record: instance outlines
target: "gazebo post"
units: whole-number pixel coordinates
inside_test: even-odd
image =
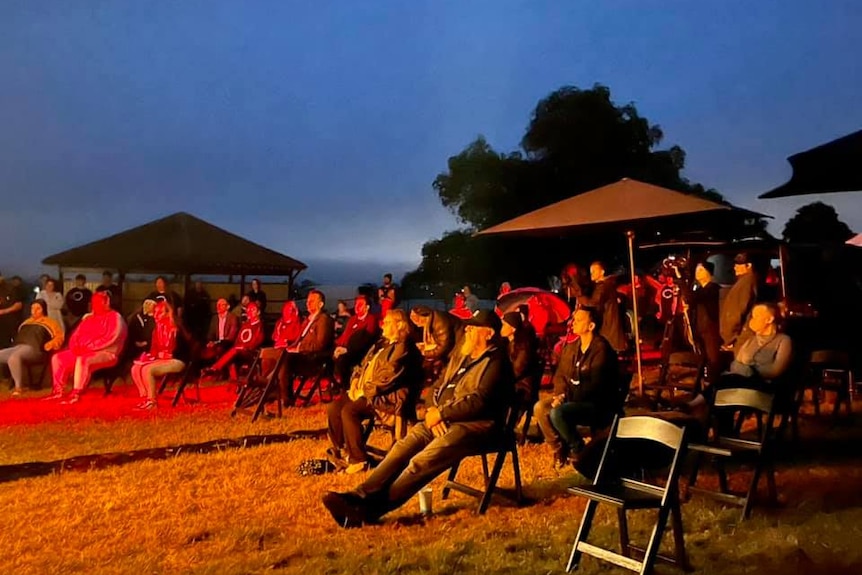
[[[289,279],[288,284],[288,290],[287,299],[289,300],[293,298],[294,282],[295,278],[300,272],[293,269],[288,276]]]
[[[240,277],[240,298],[241,300],[245,292],[245,285],[246,275],[243,273]]]
[[[58,266],[58,275],[59,289],[65,292],[64,283],[64,273],[63,268],[62,266]]]
[[[120,308],[122,316],[125,316],[123,304],[124,304],[124,295],[125,271],[121,270],[118,270],[118,277],[119,299]]]

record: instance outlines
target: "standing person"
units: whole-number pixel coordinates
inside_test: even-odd
[[[102,283],[96,288],[95,292],[108,292],[110,297],[110,307],[115,311],[122,313],[122,302],[121,289],[117,284],[113,282],[113,273],[107,270],[102,273]]]
[[[14,384],[13,396],[19,396],[23,388],[23,362],[35,362],[41,359],[44,353],[56,350],[62,346],[64,334],[57,322],[47,316],[47,303],[43,300],[37,299],[30,305],[31,317],[24,321],[19,327],[12,347],[0,350],[0,362],[8,365]]]
[[[11,284],[6,282],[1,272],[0,275],[0,349],[6,348],[10,346],[20,323],[20,317],[22,314],[24,297],[23,299],[20,294]]]
[[[247,293],[250,302],[254,302],[257,303],[260,314],[262,317],[265,312],[267,301],[266,293],[261,288],[261,283],[259,279],[256,278],[251,281],[251,285],[250,289]]]
[[[720,286],[713,280],[714,264],[707,261],[696,264],[695,273],[695,285],[693,290],[685,290],[688,301],[683,304],[684,310],[693,309],[692,316],[694,335],[707,361],[707,368],[706,381],[708,385],[716,380],[722,369],[722,365],[720,349],[721,345],[721,337],[719,331],[719,302]]]
[[[48,316],[58,323],[61,329],[65,332],[65,324],[62,311],[65,304],[64,296],[56,290],[56,281],[49,277],[45,282],[42,291],[38,294],[37,299],[41,299],[47,303],[48,309]]]
[[[75,286],[66,293],[65,300],[66,309],[69,313],[69,323],[70,327],[75,325],[85,314],[89,312],[91,299],[93,294],[86,286],[86,276],[79,274],[75,278]]]
[[[204,341],[206,337],[211,315],[211,299],[209,294],[201,281],[196,281],[193,288],[185,294],[183,307],[185,311],[185,318],[184,323],[197,340]]]
[[[740,253],[734,259],[734,272],[736,276],[736,280],[721,303],[720,308],[720,332],[724,349],[733,349],[735,345],[740,344],[752,333],[746,329],[746,321],[757,297],[757,278],[753,271],[751,261],[746,253]]]
[[[479,300],[477,296],[473,294],[471,289],[469,285],[463,285],[461,292],[465,299],[466,306],[472,314],[479,310]]]
[[[146,297],[157,302],[163,300],[168,302],[172,307],[177,318],[182,318],[182,299],[177,293],[170,289],[170,285],[164,276],[158,276],[154,283],[155,290]]]
[[[150,349],[141,354],[133,364],[131,370],[131,377],[137,388],[141,397],[145,398],[135,409],[147,411],[155,409],[157,405],[156,395],[157,389],[156,379],[171,373],[179,373],[184,369],[189,353],[189,334],[182,333],[174,317],[173,310],[168,302],[164,300],[155,305],[155,327]]]
[[[606,275],[605,265],[600,261],[595,261],[590,266],[590,276],[595,285],[592,295],[582,295],[578,297],[578,305],[597,308],[601,316],[601,327],[600,334],[611,346],[618,353],[625,351],[627,345],[621,319],[614,280]]]
[[[393,277],[391,273],[386,273],[383,277],[383,282],[378,290],[379,299],[385,298],[389,299],[391,304],[387,310],[398,306],[400,299],[399,288],[397,284],[393,282]],[[386,313],[381,313],[380,317],[382,318]]]

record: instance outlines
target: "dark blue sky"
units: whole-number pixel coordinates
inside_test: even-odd
[[[450,157],[481,133],[501,152],[516,148],[536,101],[562,85],[608,84],[617,103],[634,102],[643,116],[663,127],[666,147],[678,143],[688,154],[686,177],[722,191],[730,201],[776,216],[775,233],[796,208],[817,198],[758,201],[755,196],[790,177],[786,156],[862,128],[862,71],[862,4],[856,0],[772,0],[545,2],[536,0],[319,2],[281,1],[117,2],[4,0],[0,12],[0,270],[33,273],[44,256],[182,209],[313,265],[308,274],[326,281],[358,281],[354,266],[346,278],[321,260],[373,261],[400,271],[418,264],[422,242],[458,225],[437,201],[431,183]],[[823,196],[855,231],[862,231],[862,194]]]

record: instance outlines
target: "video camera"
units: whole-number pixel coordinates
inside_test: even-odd
[[[687,281],[689,274],[689,264],[688,259],[682,256],[670,255],[663,260],[661,264],[661,269],[664,274],[678,279]]]

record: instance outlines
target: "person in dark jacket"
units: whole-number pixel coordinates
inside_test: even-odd
[[[590,295],[581,295],[577,299],[579,305],[598,309],[601,315],[601,329],[599,333],[611,346],[618,353],[624,351],[627,347],[617,296],[616,288],[614,279],[605,275],[606,271],[603,262],[596,261],[591,264],[590,269],[591,280],[596,284]]]
[[[683,308],[692,312],[691,317],[693,324],[693,334],[703,355],[707,361],[707,369],[706,380],[707,384],[716,380],[722,370],[721,348],[721,338],[719,328],[719,304],[720,286],[713,280],[714,264],[704,261],[696,265],[695,272],[695,285],[693,290],[689,289],[687,284],[683,281],[683,292],[687,301],[683,304]]]
[[[750,260],[747,254],[741,253],[734,258],[734,272],[736,276],[736,281],[720,304],[720,332],[725,349],[732,349],[735,345],[743,343],[751,334],[746,325],[747,318],[757,298],[757,279]]]
[[[516,394],[519,401],[525,405],[531,405],[537,401],[541,375],[539,370],[541,365],[538,351],[539,343],[534,331],[524,319],[519,312],[514,311],[503,314],[502,321],[501,337],[506,340],[509,358],[513,368]]]
[[[423,369],[426,375],[426,380],[436,381],[442,369],[456,345],[462,330],[462,321],[446,312],[437,311],[425,306],[417,306],[410,311],[410,321],[422,331],[416,344],[423,357]]]
[[[265,314],[267,301],[267,297],[265,293],[261,288],[261,283],[259,279],[255,278],[251,282],[250,290],[245,294],[249,297],[249,301],[257,303],[261,317]]]
[[[396,443],[378,467],[353,491],[346,493],[329,492],[323,499],[323,504],[341,527],[354,527],[376,520],[384,514],[401,506],[423,487],[462,458],[482,451],[501,430],[513,393],[513,375],[506,352],[497,342],[501,323],[497,315],[491,311],[482,310],[466,322],[466,329],[460,353],[453,354],[443,376],[435,387],[432,406],[428,408],[424,422],[415,425],[404,439]]]
[[[597,333],[601,321],[599,313],[595,308],[583,307],[574,312],[571,330],[579,338],[564,347],[553,378],[554,388],[553,397],[538,401],[534,408],[534,416],[547,443],[554,449],[554,465],[564,465],[571,454],[577,455],[585,444],[576,429],[578,425],[591,426],[603,426],[610,423],[618,408],[619,388],[619,372],[617,356],[607,340]]]
[[[383,320],[383,335],[368,351],[353,372],[348,390],[327,406],[329,436],[332,443],[334,456],[340,460],[346,451],[347,461],[346,473],[350,474],[366,470],[369,464],[361,424],[363,420],[375,417],[375,412],[388,415],[403,415],[411,397],[415,400],[415,393],[411,393],[411,386],[417,387],[420,382],[421,358],[417,348],[409,341],[410,325],[406,311],[394,308]]]
[[[370,305],[367,297],[359,293],[354,300],[354,315],[350,317],[343,332],[336,338],[333,356],[333,372],[339,386],[344,387],[348,385],[352,369],[359,363],[377,338],[379,331],[379,326],[377,317],[370,313]]]

